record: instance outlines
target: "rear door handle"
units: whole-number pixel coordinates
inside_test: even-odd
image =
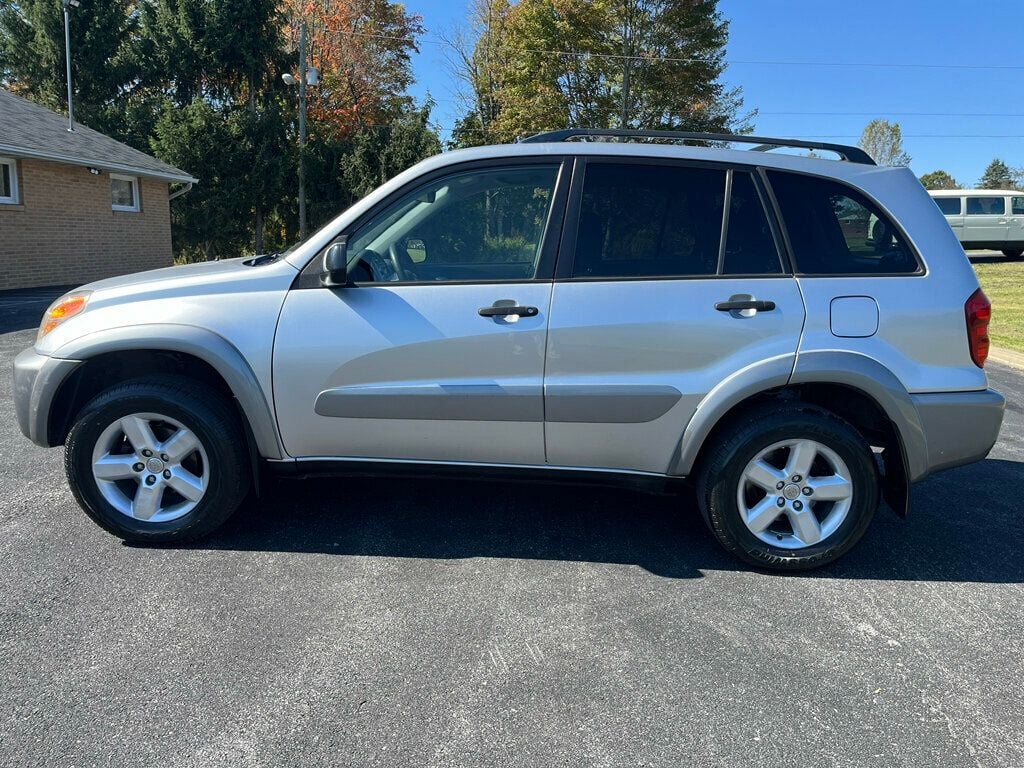
[[[539,314],[538,308],[531,306],[505,305],[497,305],[493,306],[480,308],[478,311],[479,315],[485,317],[493,317],[510,316],[514,315],[522,317],[532,317]]]
[[[715,303],[715,310],[726,312],[746,310],[765,311],[773,311],[776,307],[775,302],[768,300],[731,300]]]

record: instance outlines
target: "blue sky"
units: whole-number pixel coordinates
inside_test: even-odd
[[[974,185],[991,159],[998,156],[1014,167],[1024,166],[1024,7],[1022,0],[989,0],[983,4],[946,0],[863,0],[853,3],[812,0],[721,0],[719,8],[731,24],[726,82],[742,87],[746,106],[760,110],[755,122],[757,134],[829,138],[854,144],[866,123],[875,116],[901,122],[914,171],[920,174],[944,167],[965,185]],[[463,21],[467,9],[465,0],[406,0],[410,11],[422,15],[427,31],[414,65],[417,82],[413,92],[420,96],[428,92],[438,101],[435,115],[441,126],[449,127],[460,112],[452,77],[445,64],[445,47],[428,41]],[[900,66],[810,66],[767,64],[763,62],[825,62],[839,64],[892,64]]]

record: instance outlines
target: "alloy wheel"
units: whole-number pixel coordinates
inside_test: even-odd
[[[95,444],[92,459],[92,473],[101,495],[119,512],[131,518],[147,522],[165,522],[177,519],[191,512],[203,498],[209,485],[210,463],[204,447],[196,434],[175,419],[157,413],[134,413],[120,418],[105,429]]]

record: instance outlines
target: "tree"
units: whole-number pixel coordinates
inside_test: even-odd
[[[910,156],[904,151],[902,139],[902,129],[899,123],[878,119],[870,122],[865,128],[858,145],[868,153],[880,166],[908,166],[911,161]]]
[[[484,1],[476,10],[476,23],[484,29],[471,55],[462,57],[477,104],[459,123],[457,135],[465,141],[474,122],[496,139],[507,141],[538,130],[567,127],[641,128],[729,132],[749,129],[749,116],[740,116],[742,101],[738,90],[727,88],[721,81],[729,25],[718,12],[716,0],[521,0],[516,4]]]
[[[344,137],[363,127],[387,125],[393,117],[412,106],[412,100],[407,91],[413,80],[410,55],[418,51],[416,37],[424,32],[421,17],[407,13],[403,5],[389,0],[287,0],[284,4],[289,21],[288,32],[292,48],[297,50],[301,23],[307,24],[309,61],[322,72],[322,83],[308,93],[310,117],[324,133]]]
[[[500,111],[499,86],[495,57],[498,41],[504,39],[504,28],[511,6],[509,0],[473,0],[470,6],[468,25],[457,29],[448,34],[440,33],[448,54],[449,69],[454,80],[462,86],[460,96],[463,103],[464,114],[456,120],[449,143],[451,147],[467,147],[498,143],[502,140],[494,132],[495,122]]]
[[[428,102],[423,108],[409,110],[397,116],[387,125],[362,131],[354,137],[353,149],[341,162],[344,177],[353,195],[353,201],[369,193],[394,176],[421,160],[441,151],[440,140],[429,124],[431,106]]]
[[[929,190],[946,190],[959,189],[962,187],[953,176],[944,170],[937,170],[920,177],[920,181],[925,188]]]
[[[1005,162],[998,158],[995,158],[986,169],[979,183],[978,188],[983,189],[1017,189],[1021,180],[1016,177],[1014,173]]]
[[[133,79],[130,51],[137,41],[138,18],[134,10],[137,3],[130,0],[81,0],[81,6],[71,11],[70,34],[73,57],[72,78],[76,121],[122,139],[128,138],[123,116],[124,85]],[[67,112],[67,89],[65,65],[65,43],[62,8],[59,0],[0,0],[0,81],[7,88],[52,110]]]

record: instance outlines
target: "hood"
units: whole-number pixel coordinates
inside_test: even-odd
[[[101,280],[82,286],[79,290],[102,291],[173,281],[186,282],[216,280],[224,276],[239,273],[259,268],[244,265],[245,258],[240,257],[226,260],[194,263],[128,274]]]

